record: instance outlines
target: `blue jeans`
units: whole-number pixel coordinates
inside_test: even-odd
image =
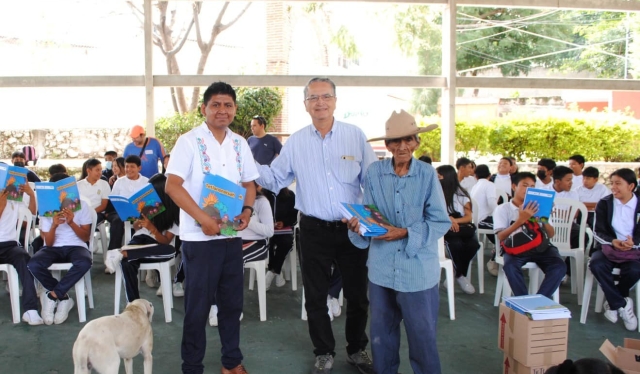
[[[71,246],[51,247],[45,246],[36,253],[29,261],[27,265],[28,269],[44,288],[55,293],[59,299],[63,298],[72,287],[91,269],[92,263],[91,254],[88,249],[80,246]],[[63,263],[66,262],[71,262],[72,266],[59,282],[53,277],[48,269],[53,263]]]
[[[545,274],[543,281],[537,293],[552,299],[553,294],[559,286],[566,273],[566,264],[560,256],[557,248],[550,245],[547,251],[515,256],[504,253],[504,264],[503,268],[514,296],[528,295],[528,288],[524,280],[522,270],[522,266],[529,262],[535,263]]]
[[[589,262],[589,268],[600,285],[604,293],[611,310],[616,310],[626,305],[626,301],[624,298],[629,296],[629,290],[637,283],[640,278],[640,262],[634,261],[630,261],[622,263],[614,263],[607,258],[599,249],[593,253]],[[620,267],[620,280],[616,286],[612,272],[614,267]]]
[[[401,292],[369,282],[369,294],[371,309],[371,323],[370,328],[372,355],[374,370],[377,374],[397,374],[400,363],[399,351],[401,334],[400,323],[403,319],[408,340],[410,364],[415,374],[439,374],[441,369],[436,341],[436,333],[439,304],[438,284],[427,290],[415,292]]]

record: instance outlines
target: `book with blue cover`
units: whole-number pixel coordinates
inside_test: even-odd
[[[141,218],[144,214],[149,220],[166,210],[159,196],[151,184],[148,184],[128,198],[123,196],[113,195],[109,196],[109,200],[111,201],[114,208],[122,221],[128,221],[133,222]]]
[[[347,219],[351,219],[353,216],[357,217],[360,224],[360,228],[359,230],[361,235],[367,237],[376,237],[385,234],[388,230],[381,226],[380,224],[391,225],[387,218],[383,215],[375,205],[350,204],[342,202],[340,206],[340,210]]]
[[[521,314],[525,315],[532,320],[545,320],[552,319],[571,318],[571,313],[569,309],[554,301],[542,295],[524,295],[520,296],[505,297],[504,300],[506,306]]]
[[[220,235],[233,237],[237,235],[236,224],[238,223],[233,221],[235,217],[241,214],[246,192],[245,188],[221,176],[212,174],[207,174],[204,179],[199,205],[209,216],[217,220],[220,224],[221,231]]]
[[[533,216],[539,219],[543,224],[548,222],[553,208],[553,204],[555,197],[556,192],[552,190],[541,189],[529,187],[527,189],[523,205],[525,208],[529,202],[533,201],[538,204],[538,212]]]
[[[81,210],[81,202],[79,190],[78,190],[75,177],[71,176],[55,182],[35,182],[35,189],[38,208],[38,214],[43,217],[52,217],[63,209],[67,208],[74,212]]]
[[[7,200],[21,202],[23,199],[23,194],[19,192],[20,187],[27,183],[27,175],[28,171],[26,168],[0,163],[0,189],[5,190],[8,192]]]

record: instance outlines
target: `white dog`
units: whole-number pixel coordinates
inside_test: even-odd
[[[124,358],[126,374],[132,374],[133,358],[141,352],[144,358],[144,374],[152,374],[152,359],[153,337],[151,322],[154,310],[152,304],[148,301],[141,298],[130,303],[120,315],[102,317],[91,321],[81,330],[73,347],[74,374],[89,374],[92,369],[101,374],[119,374],[120,358]]]

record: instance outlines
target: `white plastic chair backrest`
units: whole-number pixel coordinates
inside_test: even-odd
[[[570,241],[572,224],[577,213],[580,212],[580,220],[578,223],[580,227],[579,236],[579,248],[585,249],[585,244],[584,240],[587,222],[587,210],[585,205],[579,201],[565,198],[556,198],[554,202],[554,207],[550,218],[550,222],[554,229],[555,233],[550,242],[560,249],[571,249]]]
[[[89,250],[92,256],[95,250],[94,245],[95,242],[93,238],[97,225],[97,213],[95,209],[91,208],[91,203],[87,198],[81,197],[81,203],[84,209],[88,209],[91,219],[90,235],[89,244]]]
[[[442,237],[438,239],[438,251],[439,259],[444,259],[445,257],[445,250],[444,237]]]
[[[475,226],[477,231],[479,222],[478,216],[479,214],[479,209],[478,204],[476,200],[472,198],[470,198],[471,202],[472,214],[472,222]]]
[[[505,203],[509,201],[508,198],[508,196],[506,192],[500,188],[496,187],[496,193],[497,201],[500,201],[500,198],[502,198],[502,203]]]
[[[20,242],[20,234],[23,224],[26,223],[25,235],[24,239],[25,247],[27,247],[30,243],[29,238],[30,240],[31,226],[33,220],[33,216],[30,210],[24,205],[20,204],[18,210],[18,217],[16,229],[17,229],[16,237],[16,241]]]

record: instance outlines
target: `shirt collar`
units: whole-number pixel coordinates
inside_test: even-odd
[[[394,159],[390,158],[388,159],[383,160],[384,164],[383,165],[383,173],[386,174],[392,174],[398,176],[395,172],[392,160]],[[413,157],[412,157],[408,173],[402,177],[409,176],[413,176],[415,175],[417,166],[416,167],[417,160]]]
[[[631,199],[625,204],[623,204],[619,199],[615,199],[614,197],[614,202],[615,206],[620,207],[628,207],[634,209],[636,209],[635,208],[637,204],[637,198],[635,194],[633,194]]]
[[[199,127],[204,133],[208,134],[212,137],[214,137],[212,133],[208,127],[205,121],[203,121],[203,122]],[[232,132],[228,126],[225,130],[225,140],[230,139],[231,137]]]
[[[335,120],[335,116],[333,122],[331,129],[325,136],[326,139],[326,137],[330,137],[332,136],[334,132],[336,132],[338,125],[339,127],[339,122]],[[321,134],[320,133],[315,127],[312,122],[312,124],[310,126],[312,133],[316,135],[321,138],[322,138]]]

